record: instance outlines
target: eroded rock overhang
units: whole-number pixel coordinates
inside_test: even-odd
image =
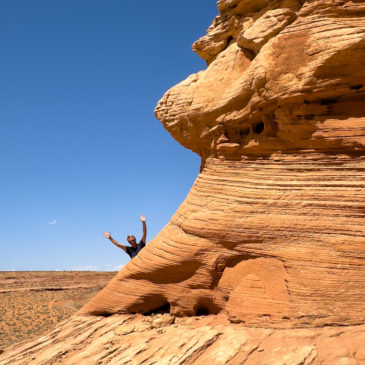
[[[279,1],[219,0],[218,7],[220,13],[203,37],[192,48],[207,61],[207,69],[189,77],[168,91],[157,105],[155,115],[176,140],[202,157],[202,169],[189,194],[165,228],[91,301],[81,310],[81,314],[107,315],[115,313],[150,313],[154,311],[167,311],[178,316],[224,312],[231,321],[259,327],[305,327],[359,324],[364,322],[365,279],[365,168],[364,147],[365,143],[364,72],[365,7],[362,1],[319,0],[303,1],[289,0]]]

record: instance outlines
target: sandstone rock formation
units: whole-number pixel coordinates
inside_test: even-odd
[[[22,344],[6,350],[0,357],[0,364],[33,363],[202,364],[208,361],[213,364],[365,364],[365,260],[365,92],[365,2],[360,0],[218,0],[219,13],[204,37],[194,43],[193,48],[207,63],[207,69],[189,77],[168,91],[156,106],[155,115],[178,142],[202,156],[201,171],[189,194],[165,228],[94,298],[78,314],[91,316],[75,316],[52,333],[29,344]]]
[[[248,328],[241,325],[226,325],[214,316],[177,318],[173,324],[167,322],[158,327],[151,325],[159,318],[128,315],[115,315],[107,318],[90,316],[86,317],[75,316],[62,324],[52,332],[29,343],[18,344],[6,349],[0,357],[0,365],[22,365],[27,364],[46,365],[62,364],[69,365],[92,364],[169,365],[199,365],[203,364],[226,365],[302,365],[319,364],[323,365],[346,364],[353,365],[365,363],[365,353],[363,345],[365,341],[365,326],[349,326],[342,328],[329,327],[325,328],[291,329],[280,330],[260,328]]]
[[[186,199],[168,224],[153,241],[114,278],[109,285],[81,310],[80,314],[148,313],[159,308],[177,316],[225,313],[232,322],[241,322],[248,326],[287,328],[362,324],[365,318],[365,163],[365,71],[365,5],[363,1],[326,0],[220,0],[217,5],[220,12],[206,34],[193,45],[193,49],[207,61],[207,69],[191,76],[168,91],[156,106],[155,115],[176,140],[202,157],[201,172]]]

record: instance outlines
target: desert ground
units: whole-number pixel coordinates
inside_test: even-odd
[[[67,319],[85,304],[115,276],[116,272],[88,272],[66,271],[31,271],[16,272],[2,271],[0,275],[0,349],[12,344],[39,336],[53,329],[58,323]]]

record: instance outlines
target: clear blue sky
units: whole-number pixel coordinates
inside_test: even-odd
[[[205,68],[205,62],[190,50],[192,42],[202,36],[218,12],[215,0],[188,0],[182,1],[160,0],[139,2],[116,0],[2,0],[0,4],[0,165],[1,169],[0,190],[0,270],[65,270],[78,269],[110,270],[126,263],[129,257],[102,237],[103,230],[111,231],[113,236],[123,243],[128,233],[141,237],[139,214],[144,213],[147,218],[149,241],[153,238],[169,220],[186,196],[199,172],[200,158],[182,147],[167,133],[153,115],[154,107],[165,91],[191,74]]]

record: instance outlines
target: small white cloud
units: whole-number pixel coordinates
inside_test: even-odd
[[[109,265],[102,266],[90,265],[80,266],[76,266],[71,268],[71,271],[120,271],[121,269],[124,265],[113,265],[107,264]]]
[[[57,220],[55,219],[48,223],[49,225],[53,225],[57,224]]]
[[[120,271],[124,265],[120,264],[122,265],[112,265],[108,264],[110,265],[106,265],[106,271]]]
[[[85,266],[77,266],[72,268],[71,271],[100,271],[100,267],[92,265],[87,265]]]

